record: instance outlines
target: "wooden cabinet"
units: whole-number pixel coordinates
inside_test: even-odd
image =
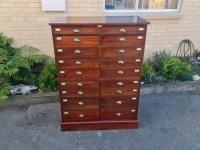
[[[137,119],[142,67],[143,58],[147,26],[149,22],[137,16],[126,17],[110,16],[106,17],[56,17],[51,23],[54,45],[55,56],[57,68],[58,80],[62,118],[61,127],[62,131],[77,130],[89,130],[112,129],[125,129],[138,128],[138,117]]]

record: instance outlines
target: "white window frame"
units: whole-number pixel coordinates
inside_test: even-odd
[[[103,11],[106,12],[176,12],[180,11],[180,8],[181,0],[178,0],[177,8],[175,9],[149,9],[151,10],[147,9],[138,9],[139,0],[136,0],[136,2],[135,9],[131,10],[106,10],[105,7],[105,0],[103,0]]]

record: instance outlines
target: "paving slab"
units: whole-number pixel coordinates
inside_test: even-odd
[[[200,92],[180,92],[178,93],[173,93],[142,95],[140,99],[139,110],[139,129],[127,130],[106,130],[86,131],[82,131],[60,132],[60,109],[59,103],[40,104],[21,107],[14,107],[0,110],[0,150],[200,150]]]

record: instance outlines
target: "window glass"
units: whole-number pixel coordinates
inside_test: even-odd
[[[139,0],[139,4],[138,8],[141,9],[175,9],[177,8],[178,0]]]
[[[134,10],[135,8],[136,0],[105,0],[105,9],[108,10]]]

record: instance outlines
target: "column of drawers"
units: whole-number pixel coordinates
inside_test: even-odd
[[[139,95],[140,85],[141,70],[143,58],[144,43],[145,41],[146,27],[144,26],[126,27],[128,26],[109,26],[107,27],[105,26],[101,28],[100,56],[101,62],[100,66],[101,82],[101,120],[137,120],[137,111]]]
[[[57,67],[59,88],[61,103],[62,122],[72,122],[91,121],[95,121],[99,120],[99,66],[99,28],[95,27],[90,27],[74,26],[68,27],[60,26],[62,27],[57,26],[52,29],[54,36],[55,54]]]

